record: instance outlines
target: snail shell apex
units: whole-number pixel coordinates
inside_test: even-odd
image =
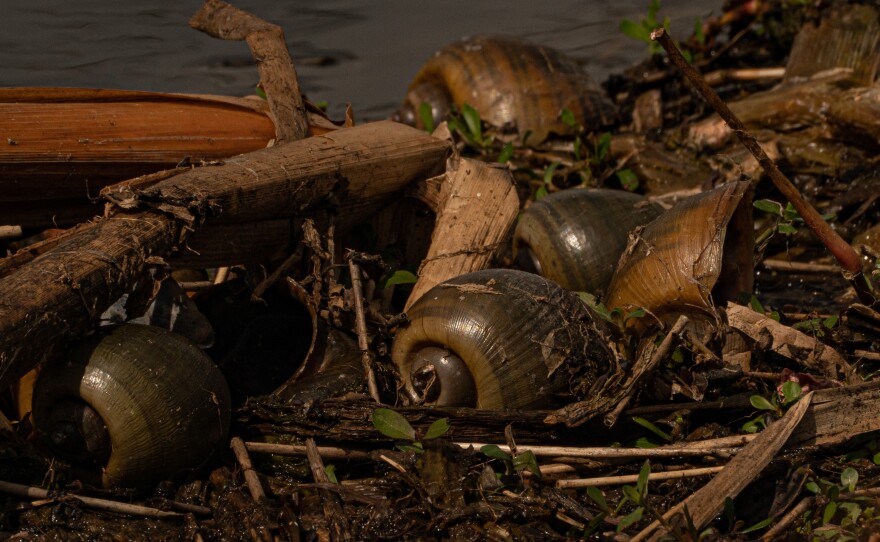
[[[450,44],[435,53],[419,71],[410,85],[406,98],[398,114],[403,121],[422,127],[418,112],[422,103],[430,103],[435,124],[443,120],[454,104],[460,109],[464,103],[473,106],[480,114],[483,120],[496,127],[515,130],[522,135],[531,131],[529,142],[540,143],[550,133],[567,134],[571,129],[560,118],[563,110],[568,109],[579,123],[591,130],[610,125],[616,117],[616,109],[600,87],[581,68],[575,60],[552,48],[509,37],[477,36]]]
[[[153,326],[128,324],[84,341],[65,359],[45,365],[35,385],[33,403],[34,425],[42,434],[51,433],[54,429],[45,426],[66,416],[61,410],[72,402],[88,405],[103,421],[111,442],[107,464],[81,465],[82,474],[89,483],[99,483],[105,487],[146,487],[180,471],[197,467],[227,434],[230,418],[229,391],[224,378],[211,359],[194,345],[179,335]]]
[[[477,396],[473,406],[486,409],[536,408],[552,404],[555,395],[570,393],[573,381],[584,382],[589,389],[601,376],[617,369],[616,357],[605,340],[607,333],[601,322],[573,293],[542,277],[521,271],[493,269],[466,274],[435,286],[414,303],[408,312],[409,324],[398,330],[392,348],[392,358],[400,371],[406,391],[414,398],[420,395],[413,382],[413,365],[424,347],[438,347],[450,350],[467,366],[476,388]],[[456,384],[446,382],[441,385],[441,390]]]

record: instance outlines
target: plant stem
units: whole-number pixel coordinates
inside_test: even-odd
[[[706,82],[695,68],[686,61],[663,27],[651,32],[651,39],[658,42],[664,49],[673,63],[678,67],[700,94],[713,108],[736,134],[744,146],[752,153],[776,187],[794,207],[807,225],[838,261],[862,300],[870,306],[876,302],[868,275],[862,275],[862,260],[853,247],[840,237],[809,203],[802,198],[798,190],[778,168],[761,147],[754,136],[747,130],[741,121]]]

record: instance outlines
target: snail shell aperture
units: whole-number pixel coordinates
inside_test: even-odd
[[[75,463],[85,481],[109,487],[127,487],[144,488],[176,473],[199,466],[227,434],[230,418],[230,397],[225,379],[209,357],[183,337],[156,327],[128,323],[83,341],[68,357],[45,365],[34,387],[33,418],[35,427],[55,452]]]
[[[465,104],[473,106],[487,123],[500,128],[514,129],[522,135],[531,132],[528,142],[539,143],[550,133],[568,134],[571,130],[560,118],[566,108],[573,114],[576,121],[590,130],[609,125],[616,116],[616,109],[603,91],[581,68],[575,60],[554,49],[513,38],[479,36],[458,41],[443,48],[427,61],[412,81],[404,102],[395,119],[423,128],[418,110],[423,102],[430,105],[435,124],[445,119],[453,104],[460,108]]]
[[[629,232],[635,227],[646,224],[662,212],[662,207],[647,201],[644,197],[620,190],[598,189],[569,189],[546,196],[529,206],[518,221],[513,238],[514,254],[520,267],[542,275],[570,290],[584,291],[599,295],[607,288],[620,257],[627,245]]]
[[[544,278],[524,271],[493,269],[466,274],[435,286],[414,303],[408,312],[409,324],[397,331],[392,348],[392,358],[400,371],[406,391],[414,400],[489,409],[535,408],[552,405],[555,395],[571,393],[574,381],[584,383],[577,391],[587,393],[600,377],[617,370],[617,358],[607,343],[604,323],[586,307],[575,294]]]

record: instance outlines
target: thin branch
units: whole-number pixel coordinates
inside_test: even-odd
[[[569,489],[615,485],[634,483],[638,481],[640,475],[622,475],[618,476],[602,477],[578,479],[566,479],[557,481],[555,486],[559,489]],[[726,467],[718,466],[716,467],[710,467],[661,472],[653,472],[649,474],[648,481],[679,479],[709,475],[718,473]]]
[[[369,350],[364,308],[364,303],[360,271],[359,267],[355,261],[353,252],[348,254],[348,262],[354,296],[356,327],[358,338],[358,345],[362,355],[362,362],[364,369],[365,377],[370,395],[377,403],[381,403],[372,364],[372,356]]]
[[[244,477],[250,493],[255,502],[260,502],[265,500],[266,496],[257,474],[253,468],[245,446],[242,440],[238,436],[231,439],[230,445],[243,471]]]

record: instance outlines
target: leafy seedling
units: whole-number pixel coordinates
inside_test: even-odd
[[[431,424],[421,439],[417,438],[415,429],[411,425],[401,414],[393,410],[385,408],[376,408],[372,414],[372,422],[375,428],[384,435],[399,441],[394,444],[399,450],[420,453],[424,452],[422,441],[436,439],[443,435],[449,430],[448,418],[440,418]]]
[[[532,451],[528,450],[519,454],[513,455],[503,450],[498,445],[490,444],[481,447],[479,451],[488,457],[502,461],[505,466],[505,474],[510,475],[521,472],[526,469],[539,478],[541,477],[540,469],[538,465],[536,457]]]

